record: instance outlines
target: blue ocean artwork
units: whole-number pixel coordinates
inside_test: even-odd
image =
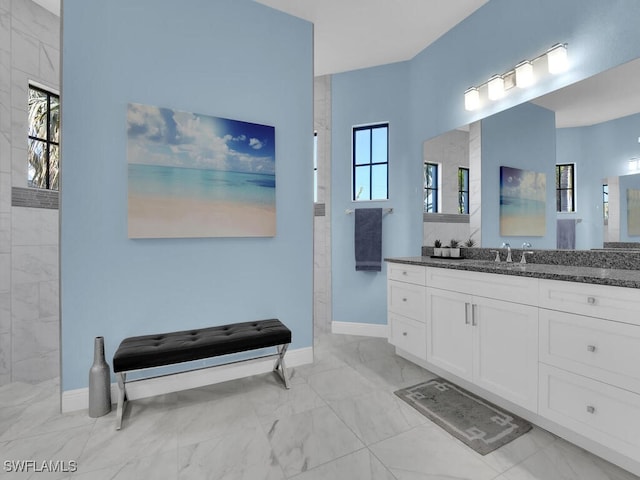
[[[129,104],[127,115],[128,202],[129,238],[275,236],[276,216],[275,127],[138,104]]]
[[[500,171],[500,236],[544,236],[546,231],[546,174],[510,167],[501,166]]]

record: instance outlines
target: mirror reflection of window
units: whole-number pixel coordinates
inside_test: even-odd
[[[438,213],[439,211],[438,193],[439,177],[439,165],[432,163],[425,163],[424,168],[424,212],[431,213]]]
[[[463,214],[469,214],[469,168],[459,167],[458,172],[458,213]]]
[[[318,203],[318,164],[317,153],[318,139],[317,132],[314,132],[313,160],[314,170],[314,203]]]
[[[608,184],[603,184],[602,188],[603,214],[604,224],[606,225],[608,224],[609,214],[609,188]]]
[[[575,164],[558,164],[556,167],[556,194],[557,212],[575,212]]]

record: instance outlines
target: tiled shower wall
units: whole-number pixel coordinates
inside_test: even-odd
[[[58,210],[53,208],[37,208],[12,206],[12,189],[27,188],[27,93],[30,80],[55,91],[59,91],[60,39],[60,18],[29,0],[0,0],[0,385],[14,381],[33,382],[57,377],[59,373],[58,224]]]
[[[331,266],[330,195],[331,109],[331,76],[322,76],[314,78],[314,128],[317,134],[318,190],[318,195],[314,218],[314,327],[316,331],[327,332],[331,329]]]

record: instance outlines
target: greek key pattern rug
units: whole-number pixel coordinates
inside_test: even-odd
[[[441,378],[437,378],[408,388],[395,391],[396,395],[452,435],[480,454],[485,455],[498,448],[508,443],[531,429],[532,424]]]

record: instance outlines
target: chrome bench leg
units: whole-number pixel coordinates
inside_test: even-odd
[[[284,382],[285,388],[289,389],[290,387],[288,380],[285,363],[284,356],[288,348],[289,344],[284,344],[276,347],[278,354],[274,367],[273,371],[277,373],[281,378]]]
[[[116,430],[121,430],[122,421],[126,404],[126,390],[125,385],[126,377],[126,373],[122,372],[119,372],[116,374],[119,391],[117,406]]]

